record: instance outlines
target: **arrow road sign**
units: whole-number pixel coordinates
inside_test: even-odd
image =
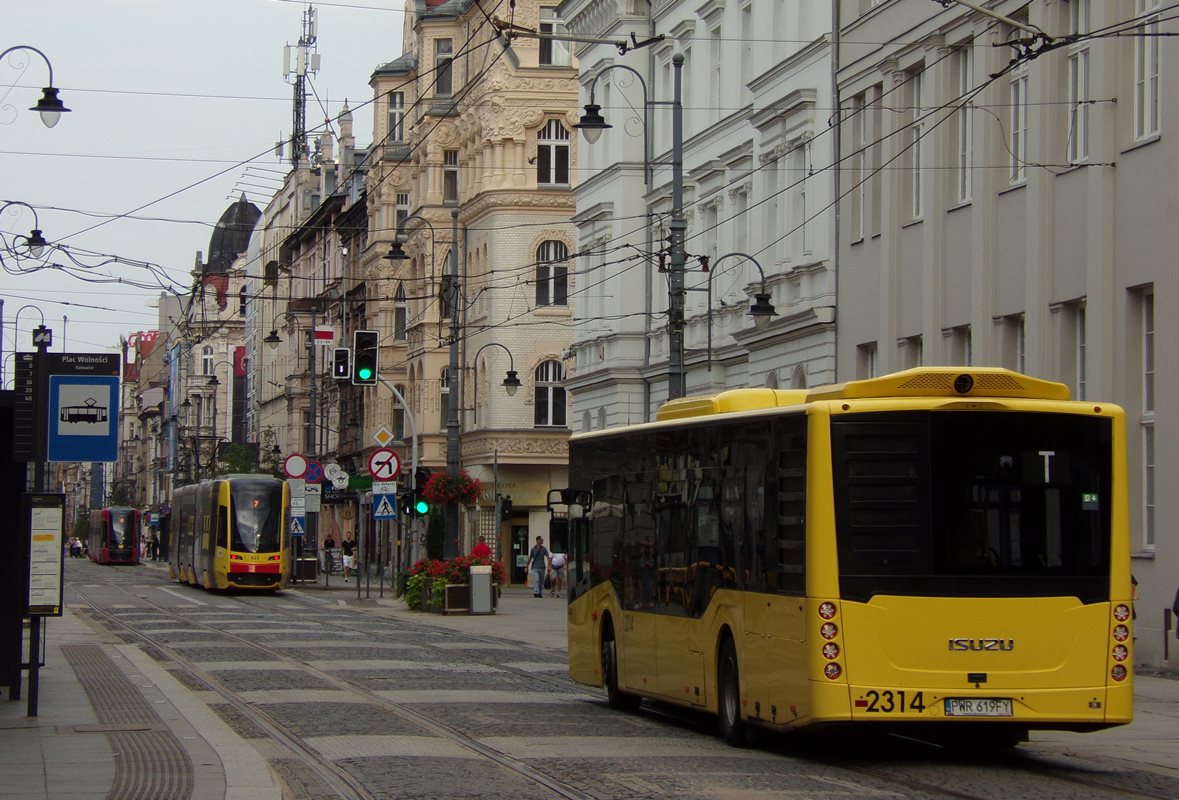
[[[370,455],[368,462],[369,471],[374,481],[393,481],[399,473],[401,468],[400,459],[394,451],[387,448],[379,448]]]

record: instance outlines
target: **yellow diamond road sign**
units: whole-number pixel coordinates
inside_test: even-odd
[[[385,447],[396,438],[386,425],[381,425],[372,436],[372,439],[381,447]]]

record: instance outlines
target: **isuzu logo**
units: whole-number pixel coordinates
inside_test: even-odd
[[[950,651],[1012,651],[1014,647],[1014,639],[986,638],[950,638],[948,643]]]

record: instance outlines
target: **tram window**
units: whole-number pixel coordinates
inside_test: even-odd
[[[217,530],[216,541],[218,547],[229,548],[228,525],[228,511],[224,506],[220,506],[218,510]]]

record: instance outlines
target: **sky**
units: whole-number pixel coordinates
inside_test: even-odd
[[[0,14],[0,51],[19,45],[35,47],[48,57],[60,99],[70,110],[52,130],[32,111],[49,79],[45,60],[24,50],[0,61],[0,207],[0,227],[6,247],[38,226],[49,243],[64,246],[86,268],[74,267],[60,250],[52,254],[52,267],[36,270],[4,251],[0,285],[3,313],[4,388],[11,388],[13,351],[31,351],[31,330],[42,323],[53,330],[52,352],[91,353],[118,352],[120,338],[158,327],[154,304],[161,290],[143,287],[164,280],[187,287],[198,250],[206,255],[214,224],[242,191],[262,209],[290,166],[274,154],[275,143],[291,133],[293,86],[283,79],[283,45],[298,43],[307,2],[280,0],[8,0]],[[363,147],[372,141],[369,78],[376,67],[401,55],[404,0],[359,0],[353,3],[316,3],[320,62],[306,114],[307,130],[318,130],[328,112],[335,118],[346,99],[353,110],[356,143]]]

